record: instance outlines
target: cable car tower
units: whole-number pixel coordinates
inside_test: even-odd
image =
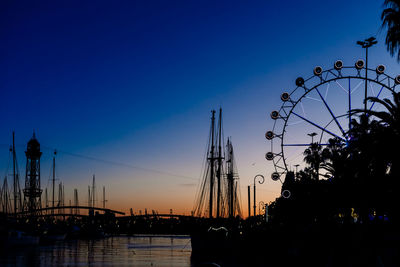
[[[30,140],[27,145],[27,149],[25,153],[27,158],[26,169],[25,187],[23,191],[24,193],[24,210],[28,212],[31,215],[39,215],[37,210],[41,208],[41,196],[42,190],[40,187],[40,158],[42,154],[40,150],[40,144],[36,138],[34,133],[33,136]]]

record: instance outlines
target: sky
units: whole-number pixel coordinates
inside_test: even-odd
[[[56,164],[57,179],[65,184],[66,202],[73,198],[73,189],[78,188],[80,204],[87,203],[87,186],[91,183],[92,175],[96,174],[97,198],[101,200],[101,187],[106,186],[107,207],[128,212],[131,207],[136,212],[143,209],[189,214],[193,207],[200,178],[209,130],[211,110],[223,107],[224,133],[232,138],[240,178],[242,204],[246,212],[247,186],[253,183],[253,176],[263,174],[267,181],[257,187],[257,200],[267,203],[280,195],[280,183],[269,179],[274,166],[263,157],[270,147],[263,134],[274,125],[268,114],[281,106],[280,93],[295,89],[294,80],[299,76],[310,77],[314,67],[318,65],[326,69],[332,67],[334,61],[340,59],[347,65],[353,65],[356,60],[364,57],[364,52],[355,42],[375,35],[379,43],[370,50],[370,66],[385,64],[389,75],[400,73],[399,65],[387,52],[384,44],[385,30],[380,30],[383,1],[364,0],[310,1],[34,1],[6,1],[0,2],[0,112],[1,116],[0,139],[0,173],[3,177],[12,172],[8,163],[12,131],[15,131],[20,174],[24,177],[26,160],[24,154],[27,143],[34,131],[42,147],[41,172],[42,187],[50,186],[52,151],[57,149]]]

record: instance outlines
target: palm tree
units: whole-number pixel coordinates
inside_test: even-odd
[[[398,135],[400,134],[400,92],[393,92],[393,102],[386,98],[382,100],[376,97],[369,97],[365,100],[383,105],[388,111],[372,111],[374,110],[367,111],[368,114],[377,117],[384,126],[388,126],[392,130]]]
[[[343,178],[346,173],[348,160],[348,152],[346,148],[345,150],[345,145],[342,140],[337,138],[333,138],[328,140],[328,146],[323,149],[322,153],[323,161],[320,166],[320,167],[326,171],[325,178],[331,178],[338,179]]]
[[[382,23],[382,28],[387,27],[387,32],[385,42],[388,51],[390,52],[391,56],[397,55],[397,60],[400,61],[400,52],[399,54],[400,48],[400,0],[385,0],[384,4],[385,8],[381,15]]]
[[[371,116],[375,116],[379,121],[381,128],[377,133],[381,133],[381,138],[379,138],[382,145],[385,146],[386,152],[391,169],[390,172],[397,175],[400,174],[400,160],[398,156],[400,144],[400,92],[393,92],[393,102],[388,99],[381,99],[374,97],[369,97],[365,100],[379,104],[383,105],[386,109],[386,111],[372,111],[374,110],[367,111],[367,114]]]
[[[368,201],[388,211],[398,220],[399,208],[395,203],[399,202],[400,174],[400,157],[398,156],[400,145],[400,93],[393,92],[393,100],[385,99],[381,99],[374,97],[369,97],[365,100],[383,106],[386,110],[354,110],[354,113],[360,113],[360,123],[353,123],[352,135],[353,139],[349,147],[353,157],[354,156],[352,165],[357,166],[358,171],[355,175],[359,178],[367,178],[360,185],[361,190],[358,199]],[[363,217],[367,216],[367,209],[365,209]],[[370,204],[369,208],[373,208]]]
[[[315,180],[319,181],[319,171],[320,165],[323,161],[323,157],[321,151],[322,148],[320,144],[316,143],[311,143],[309,147],[303,153],[305,162],[310,165],[314,172],[314,176]]]

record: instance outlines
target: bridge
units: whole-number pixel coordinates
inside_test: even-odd
[[[82,210],[86,210],[101,211],[105,213],[109,213],[117,215],[123,215],[118,218],[128,218],[132,217],[137,218],[165,218],[186,219],[194,217],[189,215],[171,214],[162,214],[154,213],[134,215],[135,214],[127,215],[123,212],[115,210],[105,208],[86,206],[61,206],[57,207],[48,207],[35,210],[35,213],[40,213],[37,217],[53,217],[51,216],[58,217],[87,217],[88,215],[78,213],[77,211]],[[18,212],[17,215],[26,215],[30,214],[30,211]],[[66,210],[70,210],[72,212],[66,212]],[[50,211],[58,211],[54,213]]]
[[[37,209],[36,208],[35,213],[40,213],[39,217],[42,216],[76,216],[81,217],[86,216],[88,215],[81,215],[76,211],[83,210],[81,209],[86,210],[103,211],[104,213],[108,213],[121,215],[125,215],[125,213],[123,212],[110,209],[96,207],[84,206],[60,206],[56,207],[49,207]],[[23,211],[25,212],[20,212],[16,214],[18,215],[24,215],[32,213],[29,211]],[[68,213],[66,212],[60,213],[60,210],[67,210],[65,209],[69,209],[76,212],[72,212]],[[50,213],[52,214],[46,213],[49,211],[58,211],[58,213]],[[45,212],[44,214],[42,213]]]

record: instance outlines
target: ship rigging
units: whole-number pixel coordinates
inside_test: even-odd
[[[229,137],[224,150],[223,148],[224,138],[222,124],[222,109],[220,109],[218,121],[216,125],[215,115],[216,111],[212,109],[211,123],[207,153],[207,158],[199,190],[197,194],[194,210],[194,215],[198,217],[206,217],[213,218],[241,216],[239,178],[236,166],[233,150],[233,146]]]

